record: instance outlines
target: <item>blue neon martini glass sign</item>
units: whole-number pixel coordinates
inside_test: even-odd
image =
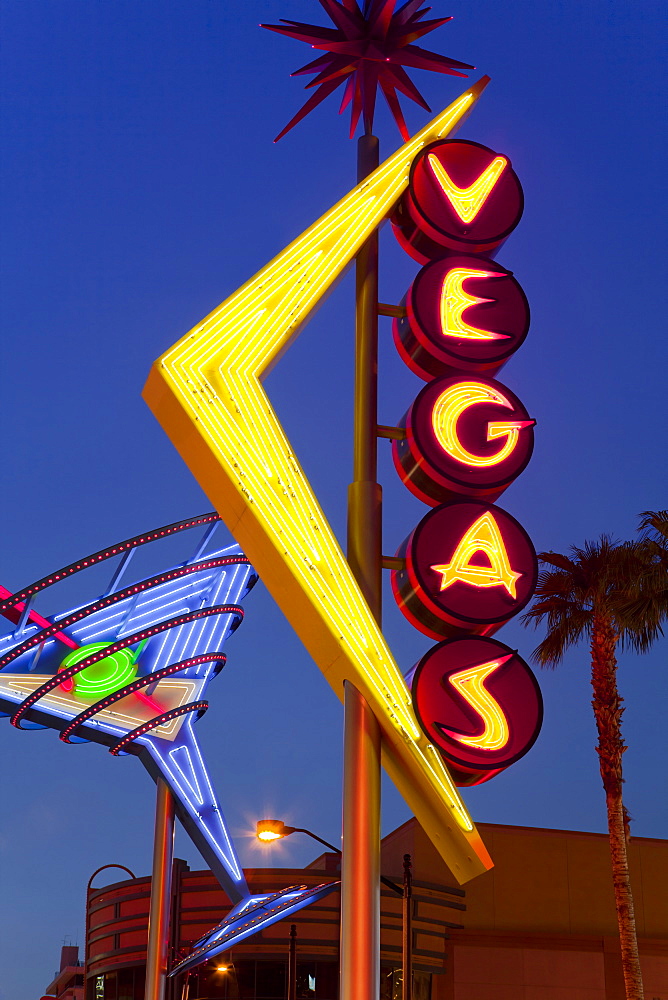
[[[338,882],[316,887],[296,886],[268,895],[251,895],[193,727],[209,706],[204,697],[209,684],[225,664],[224,643],[244,619],[241,603],[258,578],[237,544],[207,552],[219,521],[218,515],[208,514],[151,531],[89,556],[13,594],[0,589],[0,612],[13,626],[0,640],[0,711],[17,729],[55,729],[66,743],[97,742],[114,754],[137,755],[154,779],[163,778],[174,796],[177,815],[232,903],[232,910],[172,972],[197,964],[333,890]],[[86,605],[46,618],[32,607],[37,595],[60,581],[112,558],[113,573],[104,594]],[[133,554],[146,544],[198,527],[204,531],[189,559],[160,573],[125,586],[122,582]]]

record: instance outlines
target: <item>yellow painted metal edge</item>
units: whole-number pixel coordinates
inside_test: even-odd
[[[464,119],[488,82],[486,77],[470,88],[162,356],[153,366],[143,393],[148,404],[339,697],[343,696],[343,680],[350,679],[362,692],[379,720],[384,740],[386,766],[400,792],[458,881],[464,882],[491,867],[492,862],[441,757],[416,724],[408,688],[350,570],[339,545],[261,385],[261,379],[305,323],[311,311],[351,261],[369,234],[388,216],[407,185],[411,161],[425,144],[450,134]]]

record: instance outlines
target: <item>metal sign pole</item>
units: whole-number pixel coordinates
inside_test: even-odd
[[[169,928],[174,835],[174,801],[168,786],[162,779],[158,779],[157,786],[154,845],[147,947],[145,1000],[164,1000],[168,962]]]
[[[342,856],[340,1000],[378,1000],[380,985],[380,732],[376,718],[361,694],[353,684],[346,680],[344,707],[343,846]],[[381,489],[377,482],[377,341],[378,298],[378,237],[375,231],[358,254],[356,261],[356,368],[355,391],[354,481],[348,489],[348,560],[370,608],[380,623],[381,613]],[[378,139],[366,133],[358,141],[358,180],[363,180],[379,164]]]
[[[296,942],[297,938],[297,926],[292,923],[290,927],[289,944],[288,969],[288,983],[287,1000],[296,1000],[297,996],[296,990],[297,968]]]
[[[413,1000],[412,938],[412,869],[411,854],[405,854],[403,858],[403,931],[402,964],[402,979],[403,987],[402,1000]]]

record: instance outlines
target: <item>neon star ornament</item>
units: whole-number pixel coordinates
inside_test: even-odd
[[[407,185],[411,162],[425,144],[450,133],[469,112],[488,80],[483,77],[334,206],[161,357],[153,366],[143,393],[149,406],[243,549],[339,698],[346,678],[352,681],[371,707],[382,729],[385,767],[456,878],[464,882],[492,866],[491,860],[438,752],[422,734],[413,713],[410,693],[260,381],[302,328],[313,309],[351,261],[368,237],[388,216]]]
[[[350,138],[354,134],[361,115],[366,133],[372,132],[377,91],[379,86],[403,138],[407,142],[409,135],[399,102],[398,93],[409,98],[427,111],[431,110],[405,70],[403,66],[463,77],[467,75],[460,70],[475,67],[421,48],[412,42],[453,19],[448,17],[422,21],[431,8],[420,8],[423,0],[409,0],[397,9],[397,0],[366,0],[361,7],[355,0],[320,0],[321,5],[336,27],[324,27],[283,19],[279,25],[262,24],[262,27],[308,43],[325,53],[295,72],[291,76],[317,74],[305,89],[318,88],[277,137],[276,142],[342,84],[345,88],[339,114],[351,107]]]
[[[0,612],[13,626],[0,639],[0,712],[18,729],[55,729],[65,744],[94,742],[106,747],[112,755],[137,755],[153,778],[167,782],[182,824],[235,907],[260,906],[265,897],[251,896],[193,726],[208,709],[207,688],[227,661],[222,647],[245,616],[240,603],[258,579],[254,569],[237,544],[211,551],[211,539],[221,519],[211,513],[131,538],[62,569],[14,594],[2,587]],[[115,566],[104,594],[83,606],[47,618],[30,607],[35,598],[57,583],[110,558]],[[154,575],[125,584],[129,563],[136,550],[152,542],[191,530],[205,531],[185,561]],[[292,913],[337,885],[326,884],[319,891],[293,886],[272,896],[275,905],[262,915],[265,925],[279,918],[286,905]],[[213,954],[228,930],[225,921],[216,928]],[[200,962],[209,952],[202,943],[197,954]]]

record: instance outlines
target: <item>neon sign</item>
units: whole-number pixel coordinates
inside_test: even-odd
[[[406,317],[395,319],[393,326],[395,343],[403,359],[413,372],[426,381],[459,370],[495,374],[524,341],[529,327],[529,306],[520,285],[509,271],[492,261],[470,255],[456,255],[431,262],[418,273],[406,296]]]
[[[446,167],[435,153],[431,152],[426,155],[427,162],[440,189],[446,197],[462,223],[469,224],[475,220],[508,163],[505,157],[497,156],[492,161],[472,183],[463,188],[456,185],[451,178]]]
[[[423,518],[396,553],[405,560],[405,567],[392,571],[392,587],[399,609],[416,628],[435,639],[470,633],[490,635],[526,606],[534,592],[537,576],[537,562],[534,549],[527,534],[518,522],[501,508],[481,501],[470,500],[446,503],[435,508]]]
[[[474,142],[455,140],[435,142],[424,149],[412,164],[408,192],[399,211],[394,218],[395,234],[406,251],[420,263],[444,256],[448,251],[487,253],[496,250],[517,225],[523,212],[523,193],[518,179],[507,157],[495,154],[493,150]]]
[[[434,505],[454,495],[462,495],[495,498],[519,475],[529,461],[533,448],[533,421],[517,397],[499,382],[487,378],[463,379],[460,375],[435,379],[424,387],[402,420],[406,433],[405,439],[393,442],[393,455],[396,468],[405,485],[424,502]],[[500,419],[499,410],[505,411],[505,419]]]
[[[464,282],[470,279],[485,279],[503,276],[500,272],[483,270],[476,268],[451,267],[446,274],[442,287],[440,301],[440,329],[443,336],[465,339],[484,340],[507,339],[508,335],[475,327],[463,320],[463,313],[472,305],[489,303],[493,300],[472,295],[464,291]]]
[[[395,234],[406,251],[424,265],[405,297],[405,315],[396,317],[393,328],[395,344],[408,367],[427,383],[409,408],[392,443],[394,464],[401,479],[411,492],[434,509],[424,517],[396,553],[401,567],[392,571],[392,589],[400,610],[415,627],[432,638],[449,637],[425,655],[414,671],[412,691],[416,713],[425,734],[438,746],[459,784],[480,783],[502,770],[529,750],[540,729],[542,710],[537,681],[517,653],[487,638],[525,606],[536,589],[537,555],[525,530],[508,513],[491,503],[519,476],[532,456],[534,422],[519,399],[492,377],[523,342],[529,327],[529,306],[514,276],[489,258],[517,224],[523,211],[523,193],[508,159],[479,144],[447,140],[428,145],[412,163],[409,187],[393,217]]]
[[[88,667],[73,679],[61,683],[62,690],[70,690],[74,686],[77,697],[98,698],[116,691],[128,684],[136,675],[135,652],[130,649],[122,649],[108,656]],[[79,648],[65,657],[59,670],[66,669],[86,658],[91,654],[107,648],[108,643],[94,643]]]
[[[207,552],[220,518],[212,513],[151,531],[95,553],[13,594],[4,588],[0,592],[0,613],[16,625],[10,633],[0,637],[0,710],[17,729],[55,729],[65,744],[93,742],[106,746],[112,755],[137,755],[153,778],[162,778],[171,790],[181,822],[237,910],[255,904],[258,925],[267,925],[336,887],[336,882],[315,890],[294,886],[271,895],[272,907],[261,907],[267,896],[251,896],[236,851],[197,740],[194,724],[208,709],[205,691],[227,660],[220,647],[241,623],[244,613],[240,603],[258,579],[256,573],[237,545]],[[72,611],[48,618],[31,610],[32,598],[64,579],[115,557],[116,565],[104,596]],[[133,552],[151,542],[199,527],[205,531],[187,562],[126,586],[121,585]],[[213,949],[228,937],[225,920],[217,927]],[[231,931],[239,931],[238,920],[232,916]]]
[[[506,545],[496,520],[491,511],[486,511],[471,526],[459,542],[450,563],[443,565],[431,565],[432,570],[441,575],[440,591],[443,591],[458,581],[470,586],[486,588],[498,586],[503,586],[514,600],[517,595],[517,581],[524,575],[511,569]],[[489,566],[479,565],[473,561],[479,552],[489,561]]]
[[[433,647],[418,663],[412,677],[412,690],[416,713],[423,727],[453,769],[459,784],[478,784],[489,779],[520,759],[533,745],[541,728],[543,711],[540,690],[532,671],[516,651],[494,639],[477,636],[448,640]]]
[[[482,719],[484,729],[479,734],[468,736],[450,729],[442,723],[438,724],[444,735],[449,736],[458,742],[470,747],[488,751],[502,750],[507,746],[510,738],[510,731],[507,716],[499,704],[486,688],[484,682],[493,673],[512,658],[512,654],[506,654],[486,663],[478,664],[449,675],[447,679],[460,695]]]
[[[263,386],[263,376],[301,330],[313,310],[376,228],[390,215],[407,186],[410,165],[427,145],[446,136],[470,112],[487,81],[483,80],[469,88],[441,114],[405,144],[155,362],[143,393],[160,423],[253,562],[263,580],[339,698],[346,678],[360,691],[377,718],[387,752],[384,758],[389,775],[454,875],[463,882],[487,869],[492,863],[443,761],[416,721],[406,682],[367,604]]]
[[[520,431],[533,425],[534,420],[490,421],[487,425],[487,441],[506,438],[501,447],[490,454],[474,454],[465,447],[458,430],[459,419],[472,406],[487,403],[513,410],[514,406],[498,388],[474,382],[449,385],[441,391],[432,408],[432,429],[437,442],[448,455],[465,465],[482,468],[500,465],[513,453],[518,443]]]

